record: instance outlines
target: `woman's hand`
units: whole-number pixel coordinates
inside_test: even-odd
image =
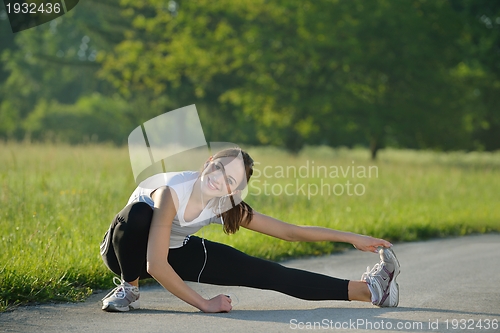
[[[375,238],[368,236],[361,235],[357,235],[352,243],[355,248],[362,251],[367,251],[371,252],[378,253],[377,247],[384,247],[388,248],[392,246],[393,245],[389,242],[382,239]]]
[[[213,313],[228,312],[232,311],[231,298],[225,295],[221,294],[211,299],[206,302],[206,306],[202,309],[202,311],[208,313]]]

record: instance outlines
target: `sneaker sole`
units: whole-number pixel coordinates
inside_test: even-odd
[[[395,269],[393,279],[394,282],[396,278],[400,273],[400,265],[398,260],[393,250],[389,248],[387,248],[383,250],[391,255],[389,255],[389,256],[395,264]]]
[[[399,286],[397,282],[392,280],[390,290],[390,295],[391,301],[390,303],[394,302],[394,304],[391,304],[388,306],[393,307],[397,307],[399,303]]]
[[[394,284],[396,285],[396,296],[397,294],[396,298],[395,303],[393,306],[393,307],[397,307],[399,304],[399,286],[394,280]]]
[[[137,300],[133,302],[129,305],[130,309],[134,310],[139,309],[140,309],[140,302],[141,301]]]
[[[390,286],[389,301],[389,305],[377,305],[380,307],[397,307],[399,304],[399,285],[394,281],[392,281]]]
[[[130,310],[133,310],[140,309],[140,303],[138,299],[137,301],[130,303],[129,306],[117,306],[116,304],[110,303],[103,305],[102,310],[106,311],[107,312],[126,312]]]
[[[394,304],[391,304],[387,307],[397,307],[399,304],[399,286],[397,282],[396,283],[396,278],[400,273],[400,265],[398,260],[393,250],[389,248],[388,248],[384,250],[388,252],[389,252],[390,256],[394,258],[391,259],[395,262],[395,269],[393,279],[390,283],[390,296],[389,296],[391,300],[390,303],[395,302]],[[393,297],[393,296],[395,295],[395,301]]]

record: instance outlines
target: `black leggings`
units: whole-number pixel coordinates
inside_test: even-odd
[[[250,256],[227,245],[204,240],[207,253],[207,261],[200,278],[201,283],[230,286],[243,286],[276,291],[305,300],[348,300],[348,285],[349,281],[293,268],[289,268],[274,262]],[[139,278],[151,278],[146,269],[146,257],[148,236],[153,212],[152,208],[145,203],[140,202],[128,205],[116,215],[101,244],[101,255],[108,268],[124,280],[129,282]],[[189,239],[182,247],[169,250],[168,262],[176,272],[183,280],[196,282],[205,261],[205,255],[201,238],[191,235]]]

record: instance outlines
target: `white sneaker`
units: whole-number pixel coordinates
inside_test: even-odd
[[[371,271],[368,267],[366,272],[362,275],[361,280],[366,281],[372,295],[372,304],[382,307],[397,307],[399,302],[399,286],[396,281],[396,277],[400,274],[400,265],[393,250],[389,248],[383,248],[379,250],[381,260],[380,263],[375,264]]]
[[[131,309],[139,309],[140,307],[139,299],[140,295],[139,292],[139,288],[119,279],[118,277],[114,277],[113,281],[117,287],[115,288],[102,299],[103,304],[102,306],[102,310],[110,312],[121,312],[128,311]]]

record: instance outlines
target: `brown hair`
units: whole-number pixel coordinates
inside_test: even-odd
[[[242,200],[232,208],[217,215],[217,217],[222,217],[224,224],[224,232],[227,234],[233,234],[239,230],[240,225],[250,223],[253,216],[253,210],[247,203]],[[245,170],[246,182],[241,182],[237,189],[238,190],[243,190],[246,184],[248,184],[253,172],[253,166],[254,162],[248,153],[239,148],[229,148],[217,152],[213,157],[213,159],[226,158],[237,158],[241,153]],[[213,206],[217,206],[222,198],[218,198]]]

